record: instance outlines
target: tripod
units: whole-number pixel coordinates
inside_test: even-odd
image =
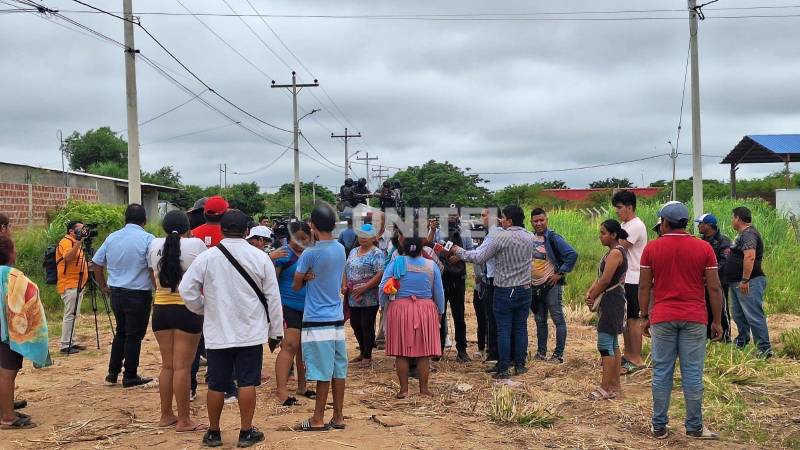
[[[83,283],[85,270],[87,264],[83,261],[80,265],[75,305],[73,312],[73,317],[72,328],[70,332],[69,348],[72,348],[77,317],[82,292],[85,288],[91,302],[95,325],[97,349],[100,349],[98,315],[98,303],[97,299],[98,285],[91,270],[87,275],[86,283]],[[82,258],[86,261],[90,261],[95,252],[92,246],[92,237],[87,237],[82,240],[83,249],[83,253],[80,258]],[[108,300],[105,294],[99,293],[105,308],[112,334],[115,337],[114,325],[111,316]],[[69,356],[69,351],[66,356]]]

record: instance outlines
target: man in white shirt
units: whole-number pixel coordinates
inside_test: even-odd
[[[628,268],[625,279],[625,289],[627,304],[627,322],[623,332],[624,344],[624,354],[622,358],[623,373],[632,373],[640,369],[644,364],[642,356],[642,328],[640,318],[640,309],[638,299],[638,295],[640,272],[640,260],[648,240],[647,235],[647,226],[636,215],[636,194],[630,191],[624,190],[615,193],[612,198],[612,204],[621,223],[622,228],[629,234],[628,238],[618,242],[627,250],[627,260]]]
[[[256,386],[260,385],[264,343],[279,341],[283,335],[283,318],[279,291],[274,267],[267,255],[244,240],[248,219],[240,210],[228,210],[220,219],[223,238],[220,244],[198,256],[183,276],[179,289],[188,309],[197,314],[204,315],[204,333],[208,364],[208,394],[207,401],[210,426],[202,442],[207,446],[220,446],[222,442],[219,423],[224,401],[224,392],[234,372],[238,383],[241,424],[238,447],[247,447],[263,440],[265,436],[252,425],[256,402]],[[223,246],[256,285],[252,287],[223,252]],[[262,303],[254,288],[262,292],[267,304]]]

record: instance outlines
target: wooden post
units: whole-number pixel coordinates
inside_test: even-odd
[[[730,175],[731,183],[731,198],[735,200],[736,198],[736,176],[737,166],[735,163],[731,163]]]

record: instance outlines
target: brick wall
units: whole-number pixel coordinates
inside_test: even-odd
[[[98,202],[98,195],[95,189],[23,184],[0,183],[0,211],[8,215],[13,225],[45,224],[47,220],[46,212],[58,209],[64,206],[68,199],[73,199],[91,202]]]

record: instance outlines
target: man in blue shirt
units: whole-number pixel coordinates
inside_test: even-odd
[[[310,228],[318,243],[303,252],[298,261],[292,289],[299,291],[307,279],[301,338],[301,345],[307,381],[317,381],[317,395],[313,417],[299,424],[298,429],[305,431],[325,431],[331,428],[344,429],[343,404],[348,361],[345,339],[343,305],[339,294],[346,260],[342,245],[333,239],[332,233],[336,223],[336,213],[329,205],[321,204],[312,211]],[[324,414],[331,383],[333,384],[333,419],[328,423],[324,423]]]
[[[142,228],[146,223],[146,211],[141,204],[130,204],[125,211],[125,226],[107,237],[92,259],[95,277],[102,291],[111,298],[111,305],[116,321],[116,332],[112,344],[108,373],[104,383],[115,386],[124,363],[123,387],[131,387],[149,383],[153,378],[143,378],[137,374],[142,340],[146,333],[151,309],[153,284],[147,262],[147,254],[150,243],[155,237]],[[104,273],[104,267],[108,273],[108,282]]]

